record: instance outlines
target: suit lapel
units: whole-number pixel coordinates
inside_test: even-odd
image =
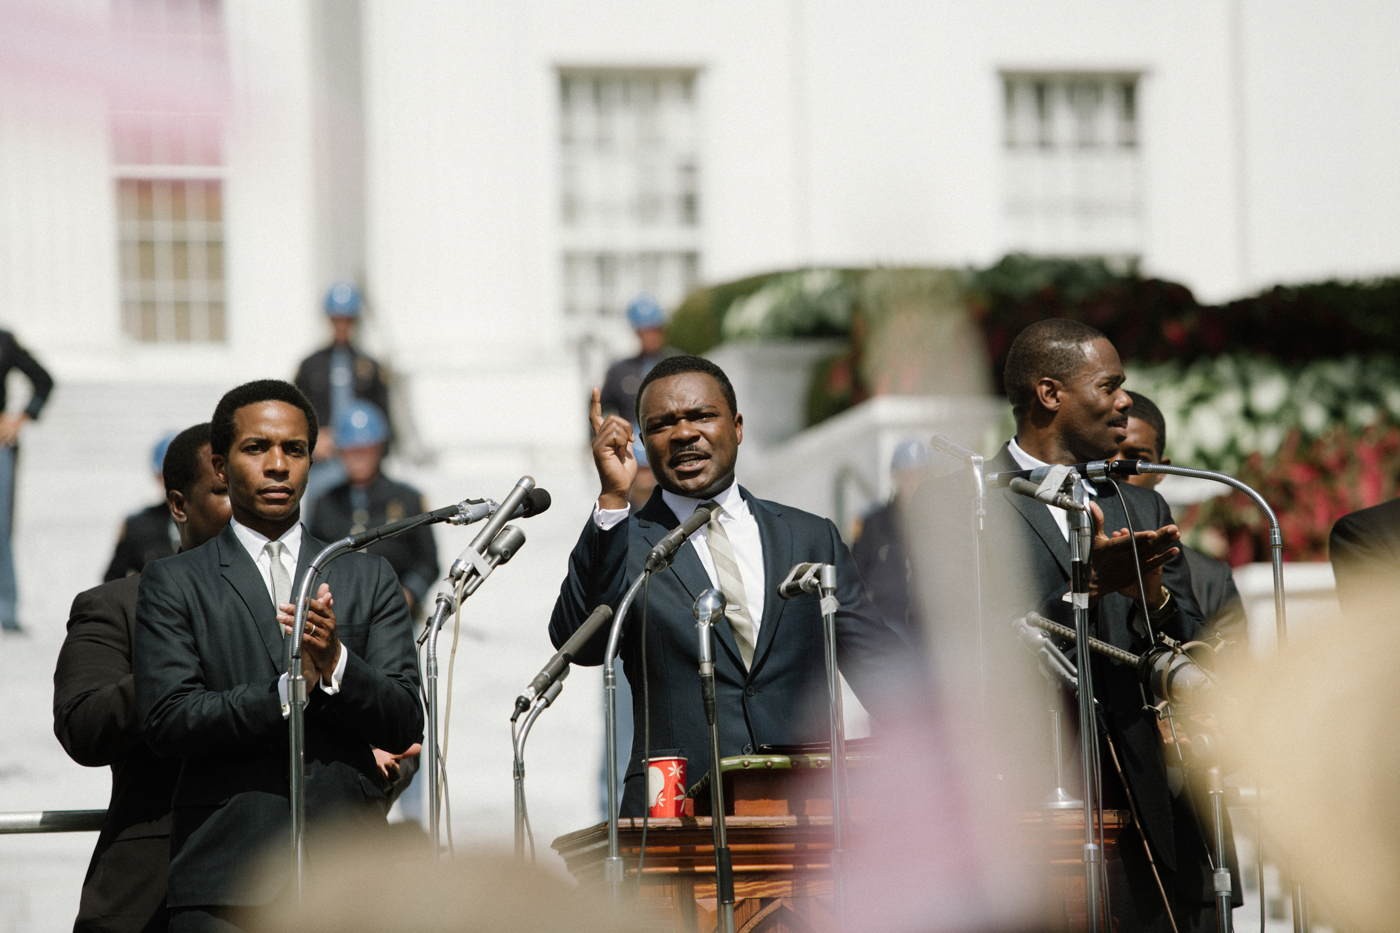
[[[1069,548],[1068,543],[1057,521],[1053,518],[1045,504],[1008,489],[1001,489],[1000,493],[1008,503],[1021,517],[1041,540],[1047,551],[1052,555],[1063,573],[1068,576],[1070,569]],[[1003,447],[993,462],[996,470],[1016,470],[1020,468],[1010,455],[1008,447]]]
[[[270,661],[276,670],[283,666],[284,645],[267,588],[253,561],[244,549],[229,524],[216,540],[221,575],[235,593],[243,610],[243,623],[253,628],[266,650]]]
[[[692,544],[687,543],[677,553],[671,565],[664,573],[674,575],[688,596],[691,604],[707,589],[715,586]],[[664,502],[659,487],[638,515],[637,527],[645,549],[641,558],[669,531],[679,525],[679,520]],[[717,641],[731,656],[739,670],[743,670],[742,658],[727,619],[722,619],[712,627]],[[690,621],[688,612],[682,622]]]
[[[788,601],[779,597],[776,584],[782,581],[792,566],[794,550],[791,527],[781,520],[781,507],[757,500],[741,487],[741,492],[758,526],[762,548],[765,579],[761,583],[764,595],[764,608],[751,670],[756,670],[762,665],[774,642]]]

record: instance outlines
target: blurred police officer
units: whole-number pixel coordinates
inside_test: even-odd
[[[345,480],[324,492],[307,527],[313,537],[327,542],[425,511],[421,493],[412,486],[384,475],[382,466],[388,434],[388,422],[382,410],[372,403],[355,399],[340,409],[335,429]],[[411,610],[416,611],[438,574],[437,551],[430,526],[421,527],[375,543],[366,550],[387,559],[398,576]]]
[[[167,502],[163,500],[128,515],[124,520],[113,554],[103,578],[107,582],[140,572],[149,561],[170,555],[179,550],[180,541],[178,529],[170,514]],[[158,483],[164,484],[162,468],[167,450],[175,436],[173,432],[161,437],[152,448],[151,457],[152,473]]]

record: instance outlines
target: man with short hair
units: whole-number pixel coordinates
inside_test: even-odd
[[[1104,663],[1094,656],[1093,681],[1100,712],[1102,772],[1105,807],[1131,811],[1133,822],[1118,839],[1118,859],[1109,861],[1110,900],[1116,922],[1131,930],[1172,930],[1163,902],[1170,903],[1178,930],[1212,929],[1214,919],[1210,867],[1205,843],[1188,803],[1170,779],[1155,716],[1146,707],[1137,670]],[[1016,433],[986,465],[989,471],[1012,471],[1104,460],[1114,455],[1126,435],[1131,400],[1122,387],[1126,375],[1114,346],[1099,330],[1069,319],[1046,319],[1028,326],[1014,340],[1006,360],[1003,383],[1015,417]],[[1091,625],[1098,638],[1138,654],[1146,649],[1157,632],[1188,641],[1202,625],[1169,507],[1155,492],[1117,483],[1080,482],[1094,520],[1088,585]],[[1072,626],[1068,513],[1005,488],[986,494],[985,552],[997,558],[987,561],[983,609],[992,669],[1004,674],[1031,658],[1014,640],[1008,621],[1031,610]],[[970,613],[957,588],[973,576],[956,560],[975,549],[948,548],[924,568],[921,609],[949,626],[965,625]],[[1034,747],[1046,730],[1037,708],[1006,711],[996,727],[1014,734],[1004,750],[1016,767],[1044,766],[1043,790],[1054,787],[1050,749]],[[959,531],[924,529],[933,541],[960,541]],[[945,513],[965,529],[966,507],[961,503]],[[996,690],[1001,680],[994,674],[989,689]]]
[[[79,765],[112,767],[112,789],[106,815],[84,880],[75,930],[129,931],[164,930],[168,923],[165,901],[170,842],[170,804],[178,769],[174,761],[156,757],[143,741],[134,695],[133,649],[139,570],[78,594],[73,601],[67,632],[54,673],[53,730],[66,751]],[[168,518],[178,530],[181,549],[193,548],[217,534],[230,517],[227,489],[212,467],[208,422],[187,428],[163,444],[162,470]]]
[[[714,667],[721,756],[752,752],[764,745],[781,746],[826,740],[828,703],[819,605],[815,594],[780,600],[776,588],[796,562],[835,564],[840,608],[836,621],[839,662],[865,704],[878,714],[905,682],[899,668],[909,657],[898,636],[874,615],[847,550],[830,520],[754,496],[736,482],[737,457],[745,425],[727,375],[707,359],[677,355],[656,363],[639,386],[636,414],[658,489],[640,510],[629,511],[628,493],[637,470],[630,417],[603,414],[599,390],[592,397],[593,456],[601,492],[570,559],[549,625],[550,638],[560,647],[599,605],[615,606],[642,569],[650,549],[706,501],[719,504],[707,527],[679,549],[670,568],[654,574],[625,622],[620,655],[633,690],[633,742],[620,809],[623,816],[639,816],[646,810],[646,756],[682,755],[688,762],[688,781],[699,780],[711,767],[708,732],[697,681],[698,649],[692,606],[704,590],[714,587],[726,597],[726,615],[714,625]],[[602,631],[575,659],[584,665],[601,663],[608,634]]]
[[[1193,593],[1205,619],[1210,635],[1225,643],[1245,643],[1248,637],[1247,624],[1242,601],[1229,564],[1184,544],[1181,548],[1190,572]],[[1168,465],[1172,462],[1166,455],[1167,430],[1163,414],[1151,399],[1133,390],[1126,390],[1133,404],[1128,413],[1125,436],[1114,459],[1142,460]],[[1166,475],[1160,473],[1141,473],[1129,477],[1124,481],[1141,488],[1156,490]]]
[[[284,892],[292,869],[247,877],[252,861],[269,851],[290,850],[287,637],[293,626],[297,580],[324,545],[303,531],[298,516],[318,429],[313,407],[293,385],[261,379],[225,393],[211,418],[212,464],[228,486],[233,521],[205,545],[152,564],[142,576],[137,607],[136,694],[149,744],[157,754],[179,759],[180,774],[174,799],[168,903],[174,931],[237,929],[251,921],[247,909],[268,904]],[[329,565],[309,605],[300,656],[309,699],[305,715],[305,802],[309,830],[335,820],[369,831],[384,826],[387,787],[371,750],[401,753],[420,739],[423,725],[417,661],[406,603],[393,570],[384,559],[351,552]]]

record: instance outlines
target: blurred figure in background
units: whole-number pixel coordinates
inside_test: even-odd
[[[863,519],[859,536],[852,548],[852,555],[877,611],[888,625],[909,637],[913,644],[922,644],[922,634],[917,625],[910,620],[910,574],[903,515],[915,487],[923,477],[929,463],[929,449],[919,439],[905,439],[896,446],[890,465],[893,489],[890,499],[873,510]]]
[[[1333,568],[1339,602],[1349,615],[1359,610],[1371,610],[1377,605],[1395,605],[1400,586],[1397,582],[1397,572],[1400,568],[1400,499],[1393,500],[1353,512],[1337,520],[1329,534],[1329,558]]]
[[[389,433],[387,416],[374,404],[356,399],[340,409],[335,427],[340,459],[344,468],[345,480],[325,491],[307,528],[314,537],[328,542],[426,511],[422,494],[412,486],[386,476],[381,469]],[[386,558],[398,576],[411,611],[416,615],[439,572],[436,547],[431,527],[426,525],[373,543],[365,551]]]
[[[649,499],[656,482],[647,466],[646,453],[637,424],[636,400],[639,388],[645,376],[658,361],[680,352],[665,344],[666,313],[650,294],[641,293],[627,305],[626,317],[638,340],[638,354],[612,362],[607,371],[599,394],[604,416],[617,414],[634,425],[634,454],[640,466],[629,499],[633,508],[640,508]]]
[[[179,766],[175,760],[158,758],[144,743],[134,697],[133,649],[139,570],[80,593],[74,600],[54,675],[53,724],[55,734],[72,759],[83,766],[111,766],[112,788],[106,816],[84,880],[75,931],[126,931],[165,930],[168,918],[164,905],[168,872],[171,799]],[[167,442],[162,464],[168,520],[176,527],[181,550],[195,547],[217,534],[231,517],[227,488],[212,466],[209,423],[183,430]]]
[[[639,466],[628,496],[629,504],[634,511],[643,507],[655,489],[655,477],[650,469],[637,420],[636,401],[642,380],[659,360],[676,355],[679,351],[665,344],[666,312],[650,294],[640,293],[626,307],[626,317],[637,338],[639,350],[635,355],[616,360],[607,369],[602,387],[598,390],[602,413],[606,416],[616,414],[633,424],[633,456]],[[618,722],[618,776],[626,774],[626,759],[632,738],[631,717],[621,716]],[[628,709],[631,702],[631,691],[620,660],[616,664],[618,709]],[[607,761],[600,764],[600,788],[599,809],[606,817],[606,787]]]
[[[324,310],[331,328],[332,342],[308,356],[300,363],[293,381],[310,402],[323,429],[313,453],[313,468],[302,506],[304,518],[309,519],[321,494],[344,480],[343,464],[335,457],[337,446],[335,431],[338,414],[355,400],[363,400],[374,404],[387,417],[390,410],[387,385],[381,365],[357,346],[353,341],[363,307],[362,295],[356,286],[347,282],[337,282],[330,287],[324,299]],[[388,433],[386,443],[392,439],[392,425],[386,421]]]
[[[148,561],[176,553],[180,546],[178,526],[172,519],[167,499],[130,514],[124,519],[113,554],[103,578],[107,582],[140,572]],[[151,453],[152,474],[168,493],[163,475],[163,465],[166,453],[175,435],[170,433],[161,437],[154,446]]]
[[[23,631],[18,618],[18,593],[13,556],[12,537],[20,433],[27,423],[38,418],[53,387],[53,379],[47,371],[16,339],[10,331],[0,329],[0,630],[8,634],[17,634]],[[29,380],[32,392],[26,406],[20,413],[12,414],[7,409],[7,382],[11,370],[17,370]]]
[[[1190,572],[1192,591],[1208,625],[1201,635],[1224,644],[1245,644],[1248,637],[1247,619],[1230,564],[1183,544],[1181,548]],[[1143,460],[1168,465],[1172,462],[1166,455],[1167,428],[1161,411],[1152,400],[1138,392],[1127,390],[1133,406],[1129,410],[1125,437],[1119,444],[1116,459]],[[1166,474],[1139,474],[1127,478],[1126,482],[1141,488],[1155,490]]]
[[[416,488],[386,476],[381,469],[388,437],[388,424],[384,413],[372,403],[354,400],[339,411],[335,433],[346,480],[324,492],[306,528],[314,538],[328,542],[425,511],[423,496]],[[420,618],[427,592],[437,578],[439,570],[435,540],[431,527],[425,525],[376,542],[363,550],[386,559],[394,569],[412,615]],[[389,802],[397,800],[410,786],[417,769],[420,746],[416,744],[402,755],[374,748],[376,762],[389,786]],[[416,817],[421,809],[420,793],[415,792],[404,798],[403,811]]]

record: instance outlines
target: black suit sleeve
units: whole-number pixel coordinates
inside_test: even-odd
[[[871,601],[853,558],[831,520],[823,520],[837,572],[837,596],[839,607],[836,617],[838,666],[867,710],[877,717],[887,714],[911,698],[910,691],[923,688],[922,652],[912,650],[904,638],[882,618]]]
[[[1395,588],[1392,582],[1400,554],[1400,500],[1394,500],[1341,517],[1334,525],[1329,535],[1329,555],[1342,608],[1353,611],[1368,608],[1373,600],[1379,600],[1378,606],[1388,605],[1393,599]]]
[[[202,609],[192,589],[197,582],[187,573],[172,573],[167,562],[154,562],[143,574],[138,596],[135,658],[137,702],[149,745],[159,756],[178,757],[203,754],[222,748],[257,743],[286,732],[274,675],[255,683],[242,683],[220,690],[208,687],[191,621]]]
[[[557,649],[586,621],[588,616],[597,606],[606,604],[616,609],[625,589],[629,518],[605,531],[599,530],[591,515],[569,558],[568,572],[562,584],[549,623],[550,638]],[[607,627],[575,657],[575,663],[586,665],[602,665],[607,641]]]
[[[108,586],[80,593],[72,603],[67,634],[61,648],[54,675],[54,733],[73,761],[86,766],[104,766],[123,759],[139,741],[130,638],[130,620]]]
[[[348,653],[346,669],[339,693],[330,695],[314,690],[311,705],[336,717],[345,730],[356,735],[369,745],[399,754],[423,737],[423,711],[419,696],[419,677],[410,616],[396,576],[387,561],[377,557],[365,561],[373,570],[373,582],[366,592],[369,600],[368,629],[362,656],[342,643]]]
[[[48,371],[10,334],[6,333],[6,346],[0,349],[0,359],[7,359],[10,364],[21,371],[30,382],[32,387],[32,394],[23,412],[32,420],[37,420],[54,386],[54,381]]]

